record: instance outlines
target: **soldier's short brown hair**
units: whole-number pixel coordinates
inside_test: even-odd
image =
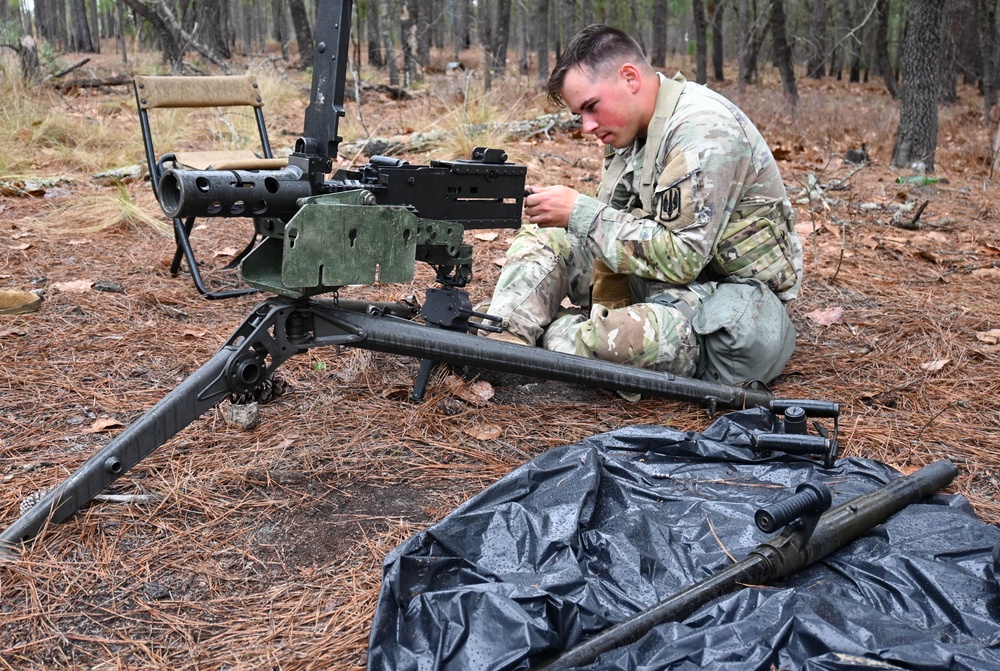
[[[594,73],[599,73],[609,65],[616,66],[625,62],[632,62],[640,66],[650,67],[640,46],[632,37],[622,31],[603,24],[593,24],[586,27],[573,37],[559,58],[549,78],[547,85],[548,99],[557,105],[563,106],[562,92],[567,72],[576,66]]]

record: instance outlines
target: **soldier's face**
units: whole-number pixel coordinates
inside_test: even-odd
[[[602,74],[576,67],[567,71],[562,90],[562,98],[571,112],[580,115],[583,133],[595,135],[603,143],[618,148],[628,147],[645,128],[640,128],[641,115],[637,114],[634,82],[625,68]]]

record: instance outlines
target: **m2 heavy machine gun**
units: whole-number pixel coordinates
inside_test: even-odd
[[[311,103],[306,111],[303,136],[297,140],[287,167],[279,170],[165,171],[160,182],[161,207],[171,216],[253,216],[263,240],[242,262],[242,275],[247,284],[275,295],[259,304],[209,361],[24,513],[0,537],[0,553],[13,552],[36,536],[46,523],[65,520],[148,454],[230,395],[253,393],[288,357],[331,344],[422,358],[412,398],[421,399],[433,361],[583,384],[627,392],[670,397],[725,408],[767,406],[775,400],[766,388],[737,388],[517,345],[470,334],[471,305],[464,287],[471,278],[472,248],[463,241],[464,228],[519,227],[526,168],[509,162],[500,149],[477,149],[470,159],[415,166],[395,159],[374,157],[358,170],[342,170],[327,180],[339,147],[338,118],[342,116],[352,0],[319,0]],[[419,324],[407,305],[373,303],[339,298],[338,290],[348,285],[412,281],[417,259],[434,267],[439,287],[428,289]],[[500,331],[498,320],[481,314],[477,329]],[[836,405],[806,402],[805,408],[827,417]],[[836,452],[836,440],[824,442],[828,455]],[[335,298],[319,299],[316,295],[333,292]]]

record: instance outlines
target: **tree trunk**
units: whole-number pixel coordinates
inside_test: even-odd
[[[667,46],[667,32],[669,12],[669,0],[654,0],[652,8],[652,53],[650,61],[654,67],[662,68],[666,66]]]
[[[957,73],[958,41],[961,40],[962,19],[970,8],[965,0],[958,0],[952,2],[948,2],[943,14],[942,25],[942,38],[940,64],[940,80],[939,101],[950,104],[958,101],[957,86]]]
[[[454,60],[459,61],[462,52],[470,47],[471,41],[469,26],[469,0],[454,0],[452,5],[453,9],[453,23],[452,42],[454,53]]]
[[[747,73],[748,53],[751,37],[751,33],[752,25],[750,15],[750,5],[749,0],[739,0],[738,6],[740,46],[739,48],[737,81],[739,89],[742,90],[746,83],[750,80]]]
[[[432,0],[416,0],[416,8],[417,12],[415,17],[416,35],[416,51],[417,61],[421,69],[422,78],[422,70],[430,66],[430,51],[435,21],[431,19],[434,17]]]
[[[287,48],[289,40],[288,28],[285,13],[285,5],[284,0],[271,0],[272,18],[272,37],[280,46],[280,50],[282,59],[287,60],[288,56]]]
[[[813,0],[813,5],[810,24],[810,52],[807,64],[807,76],[814,79],[821,79],[825,74],[826,42],[827,16],[827,0]]]
[[[314,41],[307,11],[303,0],[288,0],[293,28],[296,36],[297,46],[300,57],[300,69],[306,69],[312,67],[314,62]]]
[[[396,14],[393,0],[380,0],[379,14],[381,27],[382,41],[385,46],[385,57],[389,72],[390,85],[395,87],[399,86],[400,81],[392,30],[393,18]]]
[[[195,20],[198,27],[196,34],[206,45],[222,58],[231,58],[231,53],[229,41],[230,35],[228,10],[228,0],[212,0],[199,2],[195,7]],[[245,40],[250,36],[244,35]]]
[[[85,0],[70,0],[69,8],[72,25],[70,48],[73,51],[92,53],[94,52],[90,28],[88,23]]]
[[[54,21],[54,11],[51,5],[51,0],[36,0],[34,1],[36,23],[39,36],[46,40],[54,43],[56,40]]]
[[[883,77],[886,87],[893,99],[898,99],[895,72],[890,61],[888,42],[890,0],[877,0],[877,15],[875,45],[875,53],[876,69]]]
[[[422,80],[423,74],[418,58],[417,31],[417,18],[418,4],[417,0],[402,0],[400,7],[400,38],[402,49],[404,68],[404,86],[408,88],[415,82]]]
[[[984,97],[985,113],[989,119],[993,108],[997,105],[996,64],[996,0],[977,0],[976,5],[979,38],[982,54],[982,90]]]
[[[367,45],[367,57],[369,66],[376,68],[380,68],[385,65],[385,61],[381,42],[379,28],[378,3],[374,0],[366,0],[363,5],[359,5],[359,10],[363,6],[364,10]]]
[[[511,0],[498,0],[498,25],[495,34],[495,48],[493,52],[495,56],[494,63],[494,75],[498,78],[503,78],[507,60],[507,54],[510,34],[511,14]]]
[[[707,22],[705,12],[704,0],[692,0],[692,8],[695,38],[696,44],[696,82],[703,85],[707,83]]]
[[[55,39],[60,48],[66,48],[70,43],[70,36],[67,29],[68,23],[66,4],[63,0],[51,0],[49,6],[53,9],[54,21],[54,27],[56,32]]]
[[[845,0],[844,7],[844,14],[849,30],[856,31],[848,35],[848,42],[850,46],[848,53],[849,81],[853,83],[859,83],[863,48],[865,42],[864,38],[867,26],[867,21],[859,25],[863,18],[860,13],[866,10],[863,6],[859,7],[855,5],[854,0]]]
[[[791,49],[788,43],[786,32],[786,17],[784,7],[784,0],[772,0],[770,21],[772,38],[774,44],[775,56],[782,81],[782,88],[787,102],[794,108],[797,104],[797,85],[792,60]]]
[[[712,17],[713,34],[712,39],[712,54],[713,76],[714,80],[720,82],[724,81],[724,14],[727,0],[719,0],[714,3],[714,10],[710,3],[710,10]]]
[[[182,42],[179,36],[168,26],[166,22],[152,7],[141,0],[121,0],[135,15],[148,23],[158,37],[162,54],[163,61],[170,64],[175,71],[181,70],[183,53]]]
[[[479,23],[482,33],[485,54],[484,71],[484,86],[487,91],[491,90],[493,79],[502,77],[506,64],[506,55],[509,36],[511,9],[511,0],[499,0],[490,6],[480,8],[481,11],[487,12],[487,16],[481,18]]]
[[[100,40],[101,36],[100,25],[100,15],[98,9],[97,0],[89,0],[88,6],[89,18],[89,24],[91,28],[91,53],[100,53]]]
[[[37,82],[41,80],[41,71],[39,58],[36,41],[29,35],[25,35],[21,37],[17,50],[19,57],[22,75],[25,82]]]
[[[527,8],[526,3],[522,2],[518,2],[515,6],[516,16],[516,33],[518,60],[518,72],[522,75],[528,75],[530,68],[529,42]]]
[[[549,74],[549,18],[550,0],[537,0],[536,10],[533,19],[534,26],[535,30],[536,50],[538,62],[538,79],[543,82],[547,81]]]
[[[943,10],[946,0],[913,0],[910,9],[902,66],[903,76],[902,97],[899,126],[892,159],[892,165],[899,168],[907,168],[919,171],[933,172],[938,126],[938,101],[940,66],[940,54]]]

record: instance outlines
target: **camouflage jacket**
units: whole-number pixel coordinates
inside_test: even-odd
[[[601,189],[597,198],[581,195],[574,205],[568,228],[572,242],[586,245],[614,271],[681,286],[697,281],[724,280],[727,276],[759,277],[784,301],[793,300],[799,289],[802,272],[801,244],[794,229],[794,216],[772,153],[757,128],[732,102],[703,86],[687,82],[679,75],[671,80],[660,74],[660,91],[647,136],[622,149],[607,151]],[[654,163],[645,163],[651,153]],[[761,236],[761,226],[770,229]]]

